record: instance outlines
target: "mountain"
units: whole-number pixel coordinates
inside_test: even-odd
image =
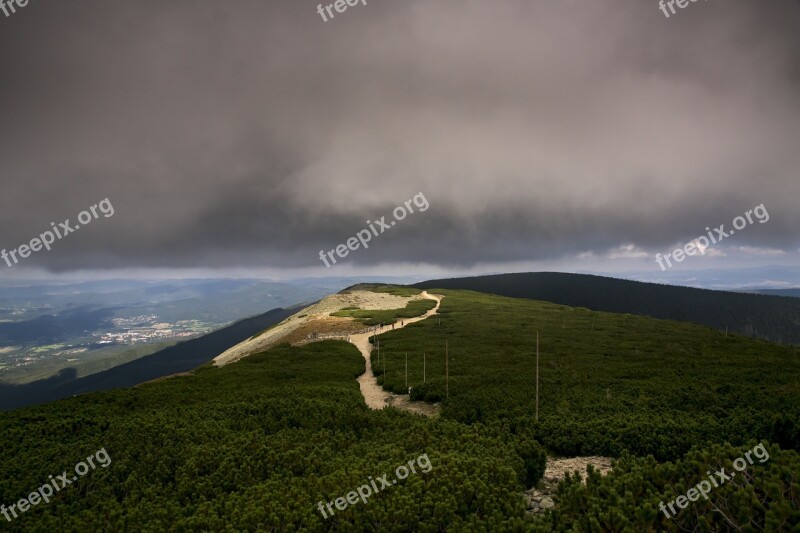
[[[143,382],[178,373],[190,371],[212,359],[230,347],[281,321],[295,312],[295,310],[278,308],[257,316],[245,319],[223,328],[195,339],[180,343],[150,355],[111,369],[77,379],[75,370],[70,368],[62,371],[57,376],[23,385],[0,384],[0,409],[8,410],[30,405],[48,402],[82,393],[136,385]]]
[[[789,297],[800,298],[800,288],[790,288],[788,289],[754,289],[742,292],[768,295]]]
[[[702,269],[682,268],[678,270],[669,269],[662,272],[653,261],[653,268],[645,270],[620,271],[615,273],[615,277],[644,282],[721,290],[749,292],[759,292],[761,288],[800,287],[800,272],[796,267],[775,265],[767,266],[718,268],[712,269]],[[611,274],[587,270],[581,270],[576,273],[606,276]]]
[[[357,380],[368,368],[356,345],[337,339],[292,346],[282,343],[224,366],[203,365],[190,375],[129,388],[102,391],[0,414],[0,503],[8,506],[25,498],[58,472],[63,486],[54,498],[4,522],[7,531],[530,531],[795,531],[800,525],[800,505],[796,481],[800,466],[800,361],[797,348],[719,332],[701,325],[569,307],[546,302],[446,289],[427,290],[442,297],[437,315],[380,335],[380,353],[371,352],[371,368],[381,368],[378,384],[397,393],[411,390],[416,400],[441,403],[439,418],[429,418],[392,408],[369,410]],[[530,488],[545,489],[545,451],[564,456],[600,456],[617,459],[607,476],[591,470],[587,485],[571,478],[537,503],[548,511],[533,515]],[[671,503],[704,480],[708,498],[695,498],[674,517],[660,512],[659,503]],[[724,471],[734,479],[713,486],[707,481],[710,471]],[[540,360],[534,355],[538,331]]]
[[[800,344],[800,300],[781,296],[720,291],[649,283],[582,274],[542,272],[538,273],[519,273],[432,280],[412,285],[418,288],[440,288],[469,290],[517,298],[523,298],[550,302],[573,307],[582,307],[593,310],[649,316],[656,318],[690,322],[781,343]]]

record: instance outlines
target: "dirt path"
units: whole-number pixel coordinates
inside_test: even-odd
[[[435,307],[419,317],[403,319],[403,326],[396,322],[394,330],[391,325],[381,328],[376,328],[374,332],[355,335],[351,336],[350,340],[359,350],[365,359],[366,371],[358,379],[361,391],[367,405],[372,409],[382,409],[388,405],[401,409],[429,416],[438,416],[439,404],[428,404],[420,401],[410,402],[407,395],[398,395],[387,392],[379,385],[371,367],[370,353],[373,348],[368,339],[373,335],[379,335],[388,331],[394,331],[407,325],[427,318],[437,313],[441,302],[442,296],[433,295],[423,291],[421,295],[426,298],[436,300],[437,303]]]

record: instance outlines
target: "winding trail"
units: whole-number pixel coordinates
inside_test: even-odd
[[[396,323],[394,330],[390,325],[375,329],[375,331],[367,333],[352,335],[349,340],[358,348],[365,360],[366,370],[358,379],[362,394],[368,407],[372,409],[382,409],[389,405],[397,408],[429,416],[437,416],[439,411],[439,405],[418,401],[410,402],[407,395],[398,395],[387,392],[377,383],[377,379],[372,370],[370,355],[372,347],[368,339],[375,334],[379,335],[388,331],[398,330],[407,325],[428,318],[437,313],[443,296],[432,295],[424,291],[420,295],[427,299],[431,299],[437,302],[435,307],[419,317],[403,319],[403,327]]]

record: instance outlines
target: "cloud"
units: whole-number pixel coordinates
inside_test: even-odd
[[[235,6],[205,0],[33,3],[4,22],[0,42],[0,115],[0,154],[5,182],[0,204],[0,247],[13,248],[107,196],[117,213],[21,266],[65,270],[133,267],[176,268],[269,267],[291,269],[319,265],[318,250],[329,249],[422,190],[432,207],[406,221],[349,262],[355,267],[420,262],[445,268],[557,259],[590,253],[626,259],[693,238],[704,227],[726,221],[763,201],[770,207],[770,223],[736,237],[742,247],[797,249],[800,152],[795,148],[800,115],[798,68],[800,5],[786,0],[763,5],[740,1],[702,3],[666,21],[655,4],[611,2],[444,1],[373,2],[323,23],[312,4],[243,0]]]
[[[752,246],[741,246],[737,248],[741,252],[752,255],[768,256],[779,255],[786,255],[786,251],[778,249],[770,248],[763,248]]]
[[[634,244],[627,244],[619,247],[607,255],[608,258],[613,259],[639,259],[651,257],[651,254],[643,250],[639,249]]]

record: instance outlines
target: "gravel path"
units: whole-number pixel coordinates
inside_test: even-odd
[[[371,367],[370,354],[372,347],[368,339],[373,335],[393,331],[391,325],[378,328],[368,333],[349,334],[355,327],[359,332],[365,327],[350,318],[337,318],[329,315],[346,307],[357,307],[361,309],[402,309],[412,300],[427,299],[436,300],[436,306],[421,316],[403,319],[403,326],[395,322],[394,330],[427,318],[437,313],[443,296],[432,295],[425,291],[412,297],[403,297],[386,293],[377,293],[366,290],[355,290],[328,296],[316,304],[307,307],[264,332],[238,344],[219,355],[213,361],[214,366],[222,366],[235,362],[252,354],[262,352],[281,342],[290,342],[295,345],[319,341],[307,338],[309,333],[337,334],[344,338],[348,338],[358,348],[365,360],[366,372],[358,378],[361,391],[367,405],[374,410],[389,406],[429,416],[438,416],[441,405],[417,401],[411,403],[407,394],[399,395],[386,392],[379,385]]]
[[[423,402],[410,402],[407,395],[395,395],[386,391],[377,383],[377,379],[372,370],[370,356],[372,346],[368,339],[375,334],[379,335],[388,331],[394,331],[390,325],[382,328],[376,328],[375,333],[367,333],[351,336],[351,341],[359,350],[365,359],[366,371],[358,379],[361,391],[367,405],[372,409],[381,409],[389,405],[405,410],[430,416],[437,416],[439,409],[438,403],[434,405]],[[400,329],[407,325],[427,318],[437,313],[443,296],[432,295],[423,290],[421,296],[427,299],[432,299],[437,302],[437,306],[420,316],[403,320],[403,327],[396,323],[394,330]]]

